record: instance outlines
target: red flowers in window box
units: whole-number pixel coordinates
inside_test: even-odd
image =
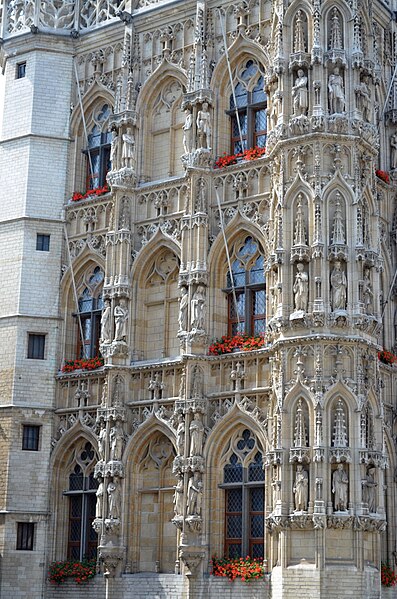
[[[391,365],[397,362],[397,356],[388,351],[387,351],[383,349],[382,351],[378,352],[378,360],[385,364]]]
[[[389,185],[390,181],[389,173],[385,171],[377,169],[375,172],[376,176]]]
[[[231,353],[235,350],[246,351],[251,351],[265,347],[267,342],[264,335],[254,336],[250,336],[246,334],[238,334],[234,336],[223,336],[210,345],[209,350],[209,355],[218,355]]]
[[[215,164],[215,168],[223,168],[235,164],[240,160],[254,160],[261,157],[266,153],[266,148],[255,147],[243,151],[243,152],[232,155],[228,155],[225,153],[216,160]]]
[[[85,370],[89,371],[94,370],[103,366],[104,362],[103,357],[95,357],[93,358],[85,359],[67,360],[61,370],[62,372],[67,373],[72,372],[76,370]]]
[[[106,183],[103,187],[101,187],[94,189],[87,190],[83,195],[79,192],[74,192],[71,199],[72,202],[80,201],[88,198],[92,196],[100,196],[109,193],[110,189]]]
[[[48,580],[53,584],[60,584],[66,580],[66,578],[73,578],[79,584],[84,583],[95,576],[96,572],[96,559],[86,560],[81,562],[72,560],[55,562],[49,565]]]
[[[233,582],[236,578],[240,578],[244,582],[248,582],[254,579],[259,579],[263,577],[265,573],[263,565],[263,560],[251,558],[248,556],[244,558],[227,558],[229,557],[219,558],[213,555],[211,562],[213,576],[226,577]]]
[[[393,570],[388,564],[382,563],[381,568],[381,582],[383,586],[390,587],[395,586],[397,583],[397,575]]]

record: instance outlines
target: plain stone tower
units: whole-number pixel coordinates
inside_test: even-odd
[[[193,599],[227,597],[293,599],[298,595],[317,599],[384,599],[389,591],[381,586],[381,562],[397,565],[396,338],[397,30],[394,5],[376,0],[242,0],[136,0],[130,1],[4,0],[0,60],[6,76],[5,109],[0,151],[1,328],[0,397],[0,597],[19,599],[84,597]],[[261,561],[269,575],[247,586],[211,575],[210,559],[215,555],[229,559],[248,555]],[[46,580],[49,562],[97,558],[98,575],[83,588],[70,582],[56,588]]]

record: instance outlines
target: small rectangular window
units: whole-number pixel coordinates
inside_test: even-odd
[[[44,251],[49,252],[50,244],[50,235],[42,234],[37,234],[36,243],[36,250],[39,251]]]
[[[31,359],[36,359],[45,360],[44,352],[45,353],[45,334],[31,334],[30,332],[28,339],[28,353],[27,357]]]
[[[22,62],[17,64],[16,74],[16,78],[18,79],[23,78],[26,76],[26,61]]]
[[[26,522],[17,522],[17,538],[16,549],[18,550],[33,551],[34,533],[34,523]]]
[[[22,450],[35,451],[39,451],[39,444],[40,426],[34,425],[23,425]]]

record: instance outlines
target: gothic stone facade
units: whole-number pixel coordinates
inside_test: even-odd
[[[380,562],[396,559],[396,368],[378,361],[378,350],[396,347],[396,249],[397,85],[393,75],[397,61],[396,25],[393,0],[248,0],[241,2],[202,0],[62,1],[5,0],[2,7],[1,61],[7,79],[1,147],[1,347],[0,596],[14,599],[92,596],[181,598],[233,596],[287,598],[380,598]],[[210,577],[209,559],[214,555],[249,555],[264,558],[270,577],[245,589]],[[48,562],[97,554],[100,573],[87,589],[53,588],[45,582]],[[258,349],[208,356],[211,340],[239,332],[266,335],[266,344]],[[89,370],[59,371],[64,361],[101,353],[105,365]],[[70,201],[74,190],[102,189],[102,193]],[[213,168],[216,158],[260,148]],[[390,171],[390,183],[375,175],[376,170]]]

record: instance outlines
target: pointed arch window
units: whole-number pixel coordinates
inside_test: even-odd
[[[232,451],[223,469],[223,482],[221,486],[225,492],[225,555],[233,558],[248,555],[255,558],[262,558],[264,554],[264,475],[262,454],[254,434],[249,429],[245,429],[239,434],[235,435],[231,443]]]
[[[78,333],[77,356],[80,358],[90,358],[98,355],[99,347],[100,325],[101,313],[103,306],[102,289],[104,274],[100,267],[96,267],[86,282],[78,298],[78,314],[75,316],[81,320],[81,329],[78,322]]]
[[[91,559],[96,556],[97,544],[97,535],[92,526],[93,521],[95,517],[96,503],[96,491],[98,487],[98,481],[93,477],[94,469],[94,465],[97,459],[91,443],[87,442],[75,452],[75,458],[72,465],[69,476],[69,485],[68,490],[63,493],[69,499],[68,542],[67,553],[68,559],[82,560],[84,558]]]
[[[264,79],[257,63],[250,59],[240,70],[234,89],[235,101],[232,93],[230,96],[228,113],[231,119],[231,150],[234,155],[246,149],[257,146],[262,148],[266,147],[267,112],[267,99],[264,89]],[[241,143],[238,120],[240,124],[242,139]],[[236,107],[238,114],[238,119],[236,113]]]
[[[110,162],[111,132],[108,131],[108,122],[111,111],[109,104],[103,104],[99,109],[93,111],[92,118],[93,124],[88,134],[88,142],[87,147],[84,151],[87,157],[87,164],[86,169],[87,173],[86,180],[86,185],[87,189],[95,189],[103,186],[106,182],[106,175],[111,166]]]
[[[248,236],[243,243],[237,244],[233,247],[234,261],[232,258],[232,273],[235,295],[233,292],[231,275],[227,274],[227,286],[225,290],[228,296],[228,334],[246,333],[252,335],[258,335],[265,332],[266,316],[266,300],[264,266],[264,257],[260,251],[259,245],[252,237]]]

